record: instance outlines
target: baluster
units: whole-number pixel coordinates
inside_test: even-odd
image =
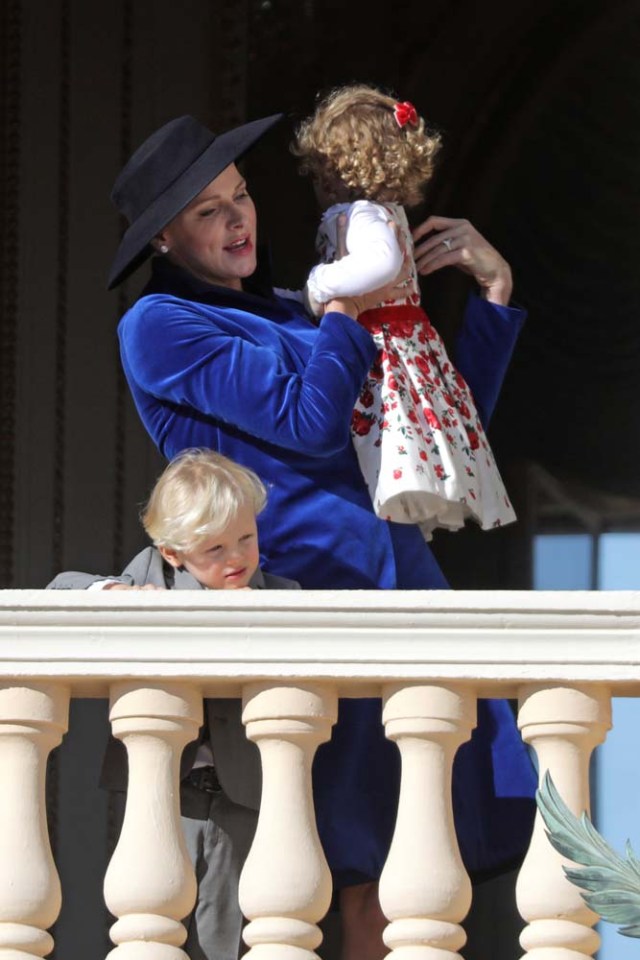
[[[126,808],[121,834],[105,877],[105,902],[112,913],[119,918],[110,931],[111,940],[117,945],[108,956],[114,960],[134,957],[138,960],[189,960],[181,947],[186,938],[186,930],[180,921],[192,911],[196,896],[196,880],[186,849],[180,823],[179,794],[179,766],[183,747],[196,737],[202,718],[202,699],[200,691],[184,684],[170,683],[139,684],[127,682],[112,686],[110,715],[114,735],[123,741],[127,748],[129,775]]]
[[[250,922],[242,935],[250,949],[245,960],[317,960],[316,948],[323,938],[317,924],[327,911],[331,901],[331,876],[318,837],[313,806],[311,779],[312,762],[317,746],[328,739],[337,715],[336,690],[317,686],[269,686],[265,684],[252,684],[245,687],[243,718],[249,738],[257,743],[261,754],[263,781],[261,805],[256,834],[240,880],[240,907]]]
[[[574,688],[535,685],[523,687],[520,696],[519,724],[524,740],[532,745],[536,751],[541,776],[548,770],[568,807],[576,814],[589,809],[589,760],[594,747],[603,741],[611,724],[609,690],[599,686]],[[563,876],[562,864],[568,862],[553,849],[546,836],[542,819],[537,813],[531,845],[519,874],[516,896],[521,915],[528,923],[519,940],[531,960],[558,960],[588,958],[597,950],[601,939],[591,928],[598,918],[585,904],[578,889]]]
[[[394,960],[459,960],[458,950],[465,944],[466,936],[460,924],[468,912],[471,902],[471,885],[459,853],[453,819],[451,796],[452,764],[457,748],[469,738],[476,721],[475,697],[472,691],[451,686],[425,685],[408,686],[394,685],[385,689],[383,715],[387,736],[398,743],[402,761],[402,777],[397,822],[389,855],[380,880],[380,904],[390,922],[384,933],[384,941],[391,949]]]
[[[31,960],[35,957],[43,957],[52,951],[55,942],[47,931],[57,918],[61,905],[60,883],[53,858],[47,829],[45,795],[46,763],[49,752],[60,743],[68,727],[69,689],[65,685],[28,683],[20,686],[3,683],[0,687],[0,768],[3,774],[0,795],[0,956],[12,960]]]

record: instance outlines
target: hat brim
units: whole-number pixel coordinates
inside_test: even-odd
[[[198,158],[162,193],[145,210],[128,228],[121,241],[108,276],[108,289],[114,288],[139,267],[153,253],[150,242],[176,215],[228,166],[238,160],[266,133],[283,118],[283,114],[277,114],[269,117],[254,121],[217,136]]]

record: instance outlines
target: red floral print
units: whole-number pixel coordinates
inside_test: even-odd
[[[375,383],[383,380],[384,375],[382,365],[379,359],[374,364],[370,371],[369,376],[369,380]]]
[[[358,410],[354,410],[353,412],[351,424],[352,431],[359,436],[365,436],[370,433],[374,421],[372,417],[368,417],[362,414]]]
[[[362,406],[368,409],[373,406],[374,402],[374,397],[372,391],[366,386],[362,391],[360,395],[360,402]]]
[[[415,363],[418,368],[424,375],[428,376],[430,373],[430,364],[427,358],[423,354],[418,354],[415,358]]]
[[[397,351],[394,350],[389,352],[388,357],[388,361],[391,367],[396,368],[400,365],[400,359]]]
[[[430,408],[426,407],[422,409],[423,411],[425,418],[431,427],[436,430],[441,430],[441,425],[439,420],[435,413]]]
[[[412,317],[403,317],[401,316],[391,324],[389,324],[389,331],[394,337],[409,338],[412,336],[416,327],[416,319]]]
[[[439,337],[433,326],[432,326],[430,322],[426,324],[425,331],[428,341],[438,341]]]

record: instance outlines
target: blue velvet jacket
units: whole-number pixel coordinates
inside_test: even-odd
[[[375,516],[350,437],[351,410],[377,351],[369,333],[344,314],[330,312],[315,326],[297,301],[275,295],[267,286],[243,293],[204,284],[163,260],[156,259],[148,288],[120,322],[119,333],[124,371],[143,424],[162,453],[169,459],[187,447],[211,447],[255,470],[269,489],[268,503],[259,520],[262,567],[271,573],[294,579],[307,589],[434,589],[448,586],[418,527],[388,523]],[[314,787],[319,831],[338,884],[380,876],[395,821],[399,772],[397,748],[383,737],[378,700],[341,702],[340,719],[331,742],[319,750],[314,769]],[[473,874],[498,869],[519,858],[527,847],[534,809],[535,777],[506,702],[480,701],[474,738],[458,752],[454,777],[454,810],[462,856]],[[469,384],[485,425],[491,414],[524,317],[522,313],[471,296],[456,346],[455,363]]]

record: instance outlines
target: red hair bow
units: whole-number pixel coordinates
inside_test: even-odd
[[[417,126],[418,122],[418,115],[416,110],[412,103],[407,101],[395,103],[394,112],[395,119],[399,127],[402,128],[407,124],[413,126]]]

